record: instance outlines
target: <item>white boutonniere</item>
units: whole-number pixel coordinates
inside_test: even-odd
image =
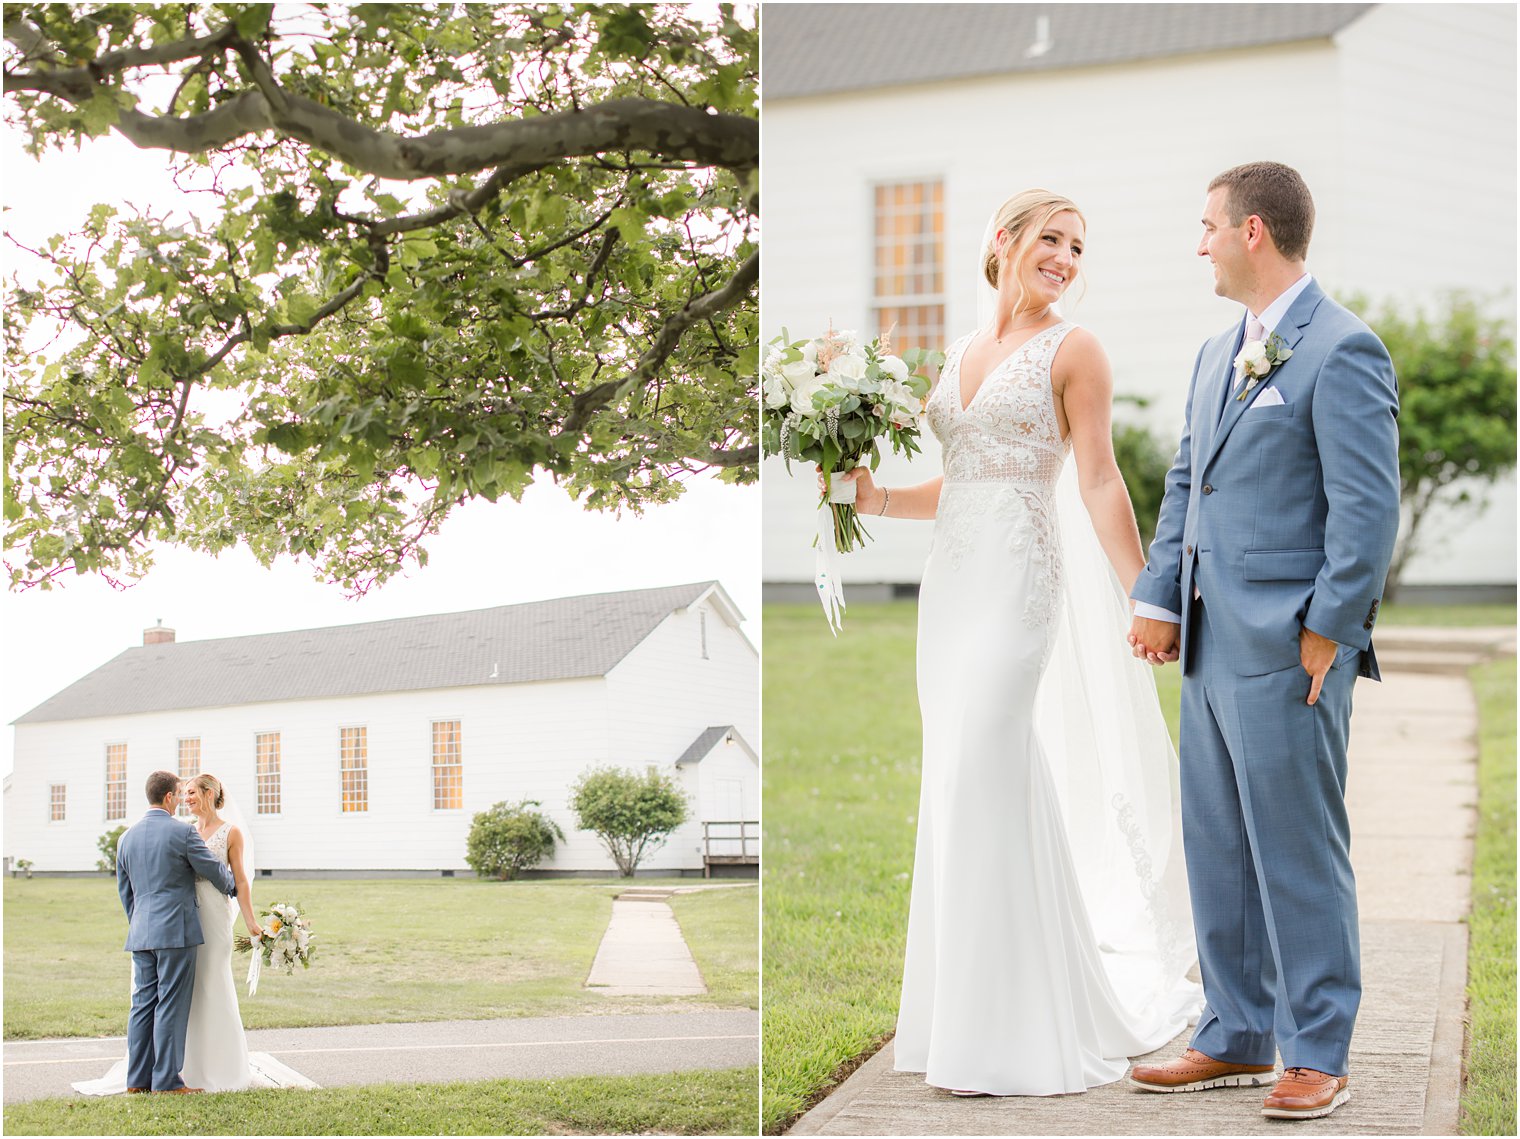
[[[1293,354],[1284,341],[1274,332],[1267,337],[1266,341],[1248,340],[1234,359],[1237,378],[1243,378],[1244,382],[1236,399],[1241,401],[1278,366]]]

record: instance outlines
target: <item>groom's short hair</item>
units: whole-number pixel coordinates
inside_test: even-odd
[[[1227,189],[1226,207],[1231,225],[1238,225],[1253,214],[1262,219],[1278,251],[1291,262],[1306,259],[1315,216],[1313,199],[1305,182],[1295,169],[1280,163],[1265,161],[1238,165],[1216,176],[1207,187],[1210,192],[1222,187]]]
[[[162,803],[169,794],[177,789],[180,781],[177,775],[163,771],[155,771],[148,778],[146,785],[146,794],[149,804],[156,806]]]

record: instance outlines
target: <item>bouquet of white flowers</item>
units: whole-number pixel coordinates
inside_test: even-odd
[[[912,349],[900,357],[889,353],[887,336],[862,343],[854,332],[830,330],[821,337],[792,342],[785,331],[770,343],[762,368],[762,445],[765,455],[781,455],[789,468],[791,459],[810,460],[822,470],[829,488],[820,504],[817,584],[830,628],[837,632],[844,597],[832,554],[852,551],[869,538],[854,509],[854,484],[840,484],[843,474],[861,465],[875,470],[881,460],[877,441],[885,436],[896,453],[917,453],[924,404],[931,382],[919,369],[944,363],[943,353]]]
[[[254,950],[255,941],[249,937],[240,935],[234,938],[235,951],[252,953],[247,981],[249,997],[255,995],[263,966],[280,967],[287,975],[292,974],[296,963],[307,969],[316,951],[316,934],[312,931],[311,922],[295,904],[277,903],[260,913],[259,918],[264,933],[257,940],[258,950]]]

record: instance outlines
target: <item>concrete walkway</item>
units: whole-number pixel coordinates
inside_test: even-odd
[[[703,890],[735,888],[735,884],[721,883],[686,887],[630,887],[614,899],[611,918],[584,986],[606,995],[701,995],[708,991],[672,911],[666,902],[672,895]]]
[[[1351,1054],[1352,1101],[1327,1119],[1285,1123],[1260,1116],[1261,1089],[1223,1089],[1179,1096],[1154,1095],[1116,1083],[1079,1095],[1041,1098],[959,1099],[925,1085],[920,1074],[893,1072],[890,1042],[791,1129],[791,1134],[1132,1135],[1361,1134],[1456,1134],[1464,1033],[1467,931],[1476,795],[1476,702],[1464,673],[1472,664],[1515,652],[1515,629],[1392,629],[1380,631],[1377,643],[1384,682],[1359,682],[1355,694],[1348,792],[1361,923],[1364,993]],[[1178,1055],[1188,1040],[1186,1033],[1151,1055],[1162,1059]]]
[[[741,1067],[758,1063],[759,1013],[753,1010],[705,1010],[665,1014],[579,1016],[256,1030],[247,1032],[250,1051],[267,1053],[315,1083],[327,1087],[391,1082],[426,1083],[506,1078],[654,1074],[685,1070]],[[4,1046],[4,1103],[54,1096],[75,1096],[70,1083],[99,1076],[125,1052],[125,1037],[7,1042]]]

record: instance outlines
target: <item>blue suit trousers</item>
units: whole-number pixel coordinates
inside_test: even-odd
[[[1306,1067],[1334,1075],[1346,1075],[1351,1034],[1361,994],[1357,909],[1345,795],[1348,738],[1358,653],[1344,648],[1312,707],[1306,704],[1311,677],[1299,666],[1255,676],[1236,675],[1225,643],[1213,634],[1203,602],[1194,601],[1191,657],[1182,690],[1180,763],[1184,843],[1206,1003],[1191,1046],[1217,1060],[1253,1065],[1271,1064],[1279,1050],[1285,1067]]]
[[[184,1065],[185,1039],[194,981],[198,946],[133,951],[134,983],[128,1030],[128,1086],[168,1092],[184,1085],[180,1073]]]

